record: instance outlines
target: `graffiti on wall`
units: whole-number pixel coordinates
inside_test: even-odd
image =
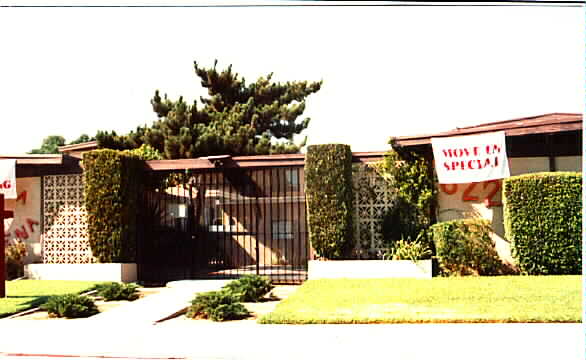
[[[502,206],[502,202],[497,199],[502,186],[502,180],[488,180],[490,181],[478,182],[474,182],[467,184],[440,184],[440,190],[448,195],[453,195],[458,192],[459,189],[464,189],[461,194],[461,200],[465,202],[477,202],[482,201],[488,208],[493,207]]]
[[[5,242],[13,238],[17,239],[21,241],[27,240],[35,235],[39,232],[40,223],[38,220],[31,217],[16,217],[17,214],[15,212],[15,217],[7,231],[5,232],[4,236]],[[21,191],[18,195],[16,200],[16,204],[21,203],[24,207],[26,204],[28,193],[27,191]]]

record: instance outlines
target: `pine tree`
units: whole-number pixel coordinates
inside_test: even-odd
[[[42,144],[40,148],[32,149],[28,154],[59,154],[58,147],[65,145],[65,138],[60,135],[51,135],[44,138]]]
[[[308,127],[310,119],[306,118],[301,121],[296,121],[305,109],[305,100],[307,96],[320,90],[322,82],[313,82],[301,81],[281,83],[272,81],[272,73],[266,77],[261,77],[248,86],[245,80],[232,71],[232,65],[221,71],[216,70],[217,60],[212,68],[202,68],[194,61],[195,74],[201,79],[201,85],[208,90],[208,98],[200,97],[200,103],[187,104],[182,97],[175,101],[169,99],[156,91],[151,103],[158,118],[150,127],[140,127],[126,135],[120,136],[113,132],[98,132],[97,139],[100,147],[119,149],[135,149],[146,143],[159,151],[168,159],[187,158],[216,155],[251,155],[277,153],[294,153],[300,150],[293,142],[293,135],[298,134]]]

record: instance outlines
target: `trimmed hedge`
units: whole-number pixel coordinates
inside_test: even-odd
[[[436,254],[439,261],[440,270],[446,275],[495,275],[507,273],[507,268],[500,260],[497,253],[490,235],[492,231],[489,220],[484,219],[461,219],[437,223],[430,227],[433,241],[436,248]]]
[[[308,221],[308,229],[310,242],[319,258],[338,259],[348,256],[353,244],[353,223],[352,219],[353,205],[352,180],[352,155],[350,146],[341,144],[309,145],[305,160],[305,175]]]
[[[139,171],[141,161],[131,154],[109,149],[104,149],[84,153],[83,162],[85,181],[85,201],[88,217],[88,232],[90,245],[94,256],[101,263],[123,262],[133,262],[135,258],[136,240],[136,219]]]
[[[503,181],[503,196],[505,235],[512,244],[512,254],[522,272],[529,274],[545,274],[549,275],[566,274],[581,274],[582,230],[582,174],[574,172],[545,172],[511,177]]]

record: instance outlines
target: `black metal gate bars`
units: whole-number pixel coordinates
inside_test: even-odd
[[[305,200],[302,167],[273,167],[258,169],[231,168],[200,171],[168,173],[152,172],[145,174],[150,185],[142,191],[140,198],[137,256],[139,281],[146,284],[161,284],[171,280],[205,278],[233,278],[246,274],[256,274],[270,277],[274,283],[300,283],[307,278],[307,261],[309,253],[307,237]]]

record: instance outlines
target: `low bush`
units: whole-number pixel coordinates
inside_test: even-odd
[[[240,303],[238,301],[237,297],[228,291],[224,290],[219,291],[214,291],[198,294],[192,301],[186,316],[190,318],[201,319],[210,319],[214,321],[220,321],[241,319],[249,316],[248,310]]]
[[[24,257],[27,255],[26,246],[23,242],[17,240],[13,243],[7,243],[5,247],[5,265],[6,267],[5,272],[7,279],[14,279],[23,276],[24,270]]]
[[[230,282],[223,288],[237,298],[240,302],[258,302],[275,287],[271,283],[271,282],[268,278],[255,275],[245,275],[238,279]]]
[[[582,173],[556,172],[554,173],[537,173],[511,177],[503,181],[503,195],[505,234],[507,238],[511,243],[512,254],[522,272],[527,274],[544,275],[582,274]]]
[[[489,221],[484,219],[460,219],[438,223],[431,226],[432,238],[434,242],[441,272],[445,275],[497,275],[506,273],[508,268],[500,261],[493,242],[489,235],[492,231]]]
[[[68,294],[51,297],[44,305],[43,303],[40,308],[47,311],[51,317],[80,318],[88,317],[98,313],[99,312],[92,298],[86,296],[75,294]]]
[[[111,282],[108,283],[96,285],[95,289],[97,290],[98,295],[102,297],[105,301],[109,301],[126,300],[131,301],[135,300],[139,297],[138,290],[138,285],[130,283],[127,284],[123,283]]]
[[[394,247],[389,250],[383,255],[383,259],[388,260],[405,260],[416,261],[430,258],[432,254],[431,250],[428,246],[423,243],[418,239],[414,241],[404,240],[403,239],[394,243]]]

